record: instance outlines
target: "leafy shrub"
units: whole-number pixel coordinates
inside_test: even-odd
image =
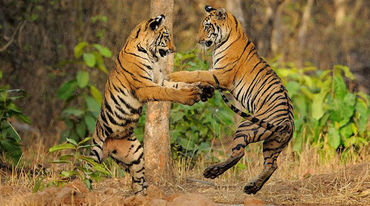
[[[231,135],[235,132],[234,119],[234,114],[227,106],[222,99],[221,95],[217,91],[214,96],[206,102],[201,102],[197,103],[192,106],[181,105],[176,103],[172,105],[170,120],[170,125],[171,143],[173,147],[174,156],[185,156],[187,157],[208,152],[210,148],[210,143],[213,138],[220,138]],[[177,53],[175,57],[175,71],[184,70],[190,71],[199,70],[208,70],[209,66],[208,62],[204,61],[197,57],[196,50],[191,50],[184,53]]]
[[[29,124],[31,123],[30,119],[22,113],[22,111],[18,108],[14,102],[16,100],[23,97],[24,93],[20,90],[16,89],[9,89],[9,85],[0,86],[0,152],[6,156],[13,164],[17,164],[22,154],[22,151],[20,145],[21,138],[17,132],[9,121],[9,118],[14,117],[23,122]],[[0,71],[0,78],[2,78],[2,71]]]
[[[337,65],[331,70],[320,70],[312,66],[308,66],[302,69],[298,69],[292,64],[288,64],[281,66],[277,64],[273,64],[275,70],[282,79],[288,90],[294,105],[295,123],[294,144],[293,149],[297,152],[301,151],[303,142],[308,142],[311,144],[317,145],[325,152],[340,150],[344,152],[350,148],[360,149],[364,146],[368,145],[369,132],[367,129],[369,110],[369,97],[361,92],[352,93],[348,90],[345,82],[345,78],[352,79],[354,78],[348,67]]]
[[[53,161],[53,163],[63,164],[67,165],[69,169],[63,170],[60,174],[60,179],[57,180],[58,183],[62,183],[67,182],[76,177],[80,178],[86,185],[90,190],[92,189],[90,180],[97,180],[104,176],[111,176],[111,174],[103,165],[96,162],[91,157],[84,155],[85,150],[92,147],[92,145],[87,143],[92,139],[88,137],[78,142],[73,139],[66,138],[67,142],[62,144],[56,145],[50,148],[48,152],[64,151],[68,151],[67,154],[61,155],[58,159]],[[69,151],[72,150],[72,152]]]
[[[86,42],[81,42],[74,47],[74,55],[76,59],[75,63],[79,64],[79,69],[76,74],[75,78],[71,79],[60,86],[57,94],[59,99],[66,101],[66,107],[62,113],[62,117],[68,128],[64,130],[61,135],[61,142],[65,141],[67,137],[69,137],[77,141],[81,140],[88,135],[90,135],[94,132],[96,120],[99,113],[101,104],[103,100],[103,96],[90,80],[89,73],[89,69],[97,69],[105,74],[109,74],[104,63],[104,58],[110,58],[112,55],[109,49],[98,44],[89,44]],[[77,101],[80,104],[76,104]],[[71,106],[73,105],[79,105],[77,106]]]

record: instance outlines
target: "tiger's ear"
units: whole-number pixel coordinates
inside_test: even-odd
[[[217,19],[225,19],[226,15],[226,10],[224,8],[221,8],[217,9],[216,15]]]
[[[158,28],[163,22],[165,18],[165,15],[162,14],[158,16],[154,19],[155,20],[151,19],[152,21],[149,25],[150,27],[153,31],[157,29],[158,29]]]
[[[216,9],[208,5],[205,6],[205,11],[209,13],[210,12],[214,10],[216,10]]]

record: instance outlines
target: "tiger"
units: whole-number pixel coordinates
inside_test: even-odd
[[[210,166],[205,169],[203,173],[204,177],[214,179],[232,167],[244,156],[245,148],[248,144],[263,141],[263,149],[264,163],[263,170],[254,178],[247,183],[244,188],[244,192],[248,194],[254,194],[258,192],[275,171],[277,168],[277,159],[282,150],[287,146],[293,135],[294,129],[294,125],[293,106],[286,89],[277,75],[271,68],[258,54],[255,46],[248,38],[237,18],[223,8],[216,9],[209,6],[205,7],[206,14],[200,26],[198,38],[200,44],[208,49],[213,47],[212,54],[212,68],[206,71],[181,71],[172,73],[167,76],[169,80],[175,82],[185,82],[189,83],[202,82],[211,85],[219,90],[225,103],[236,113],[246,119],[240,123],[233,137],[231,155],[227,160]],[[232,104],[230,98],[239,102],[249,113],[243,112]]]
[[[92,140],[93,146],[90,155],[96,162],[100,163],[109,156],[122,167],[129,172],[132,177],[132,188],[135,194],[141,194],[145,195],[147,186],[145,178],[143,151],[143,147],[133,133],[142,112],[143,105],[149,101],[168,101],[175,102],[187,105],[192,105],[201,100],[205,101],[207,98],[211,97],[213,88],[206,85],[171,82],[160,77],[162,72],[159,62],[169,54],[175,52],[175,47],[173,42],[173,38],[166,26],[163,25],[165,17],[163,14],[142,22],[135,27],[128,37],[125,44],[119,53],[115,61],[115,67],[111,72],[105,85],[104,98],[100,112],[98,116],[95,129]]]

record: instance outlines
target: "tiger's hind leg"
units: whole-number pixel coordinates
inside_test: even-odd
[[[226,161],[207,167],[203,173],[204,177],[213,179],[222,174],[237,163],[244,155],[244,150],[246,146],[250,143],[256,142],[266,138],[272,133],[259,126],[248,121],[243,121],[239,126],[234,137],[232,145],[232,153],[230,157]]]
[[[263,145],[264,167],[263,169],[256,178],[250,181],[244,188],[244,192],[248,194],[254,194],[258,192],[271,176],[274,173],[278,166],[277,165],[277,159],[282,150],[286,147],[290,140],[292,135],[288,132],[289,133],[276,133],[266,141],[264,141]]]
[[[145,178],[145,173],[143,152],[143,148],[142,146],[135,136],[131,136],[128,138],[119,139],[115,138],[110,138],[105,141],[104,148],[104,153],[109,156],[113,159],[121,166],[125,169],[129,171],[132,177],[132,187],[135,194],[146,194],[147,184]]]

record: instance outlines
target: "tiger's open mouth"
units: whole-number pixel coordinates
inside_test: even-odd
[[[211,46],[213,42],[211,41],[206,41],[205,44],[208,48],[209,47]]]
[[[213,42],[209,40],[210,41],[201,40],[203,41],[199,41],[199,43],[206,46],[207,47],[208,47],[212,46]]]
[[[167,55],[168,53],[169,52],[163,49],[160,49],[158,50],[161,57],[163,57]]]

